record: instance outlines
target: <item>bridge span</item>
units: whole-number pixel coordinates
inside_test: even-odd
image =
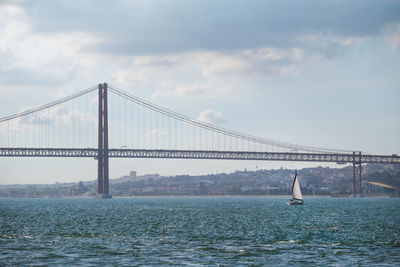
[[[264,152],[242,151],[217,151],[195,150],[181,150],[139,149],[107,149],[108,152],[100,150],[96,148],[0,148],[0,157],[56,157],[93,158],[97,159],[99,154],[107,154],[109,158],[154,158],[177,159],[209,159],[232,160],[251,160],[274,161],[287,161],[310,162],[326,162],[342,164],[351,163],[360,164],[369,163],[392,164],[400,164],[400,157],[396,155],[389,156],[385,155],[375,155],[355,153],[316,153],[294,152]]]

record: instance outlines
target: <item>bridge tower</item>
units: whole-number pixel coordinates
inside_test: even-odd
[[[98,198],[112,198],[111,194],[109,194],[109,167],[108,144],[108,115],[107,92],[107,83],[103,83],[98,85],[99,93],[99,99],[98,122],[98,178]]]

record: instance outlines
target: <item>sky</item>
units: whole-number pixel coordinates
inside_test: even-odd
[[[317,1],[210,1],[150,1],[106,1],[102,0],[72,1],[45,0],[31,1],[14,1],[0,0],[0,118],[16,113],[27,107],[39,106],[80,91],[102,82],[107,82],[143,99],[185,115],[213,123],[221,127],[285,142],[311,146],[361,151],[373,154],[400,154],[400,1],[393,0]],[[20,159],[0,158],[0,184],[25,183],[47,183],[96,179],[96,161],[87,159]],[[136,169],[138,174],[157,173],[164,175],[227,172],[243,169],[297,168],[317,165],[312,163],[154,160],[111,160],[110,177],[116,178]]]

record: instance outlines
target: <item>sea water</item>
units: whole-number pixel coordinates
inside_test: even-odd
[[[293,265],[311,266],[336,265],[363,265],[400,266],[400,198],[323,198],[305,199],[304,206],[288,206],[283,198],[231,198],[173,198],[93,199],[0,199],[0,266],[43,265],[112,265],[125,266],[146,265],[150,266],[159,265],[223,265],[227,266],[250,265],[288,266]]]

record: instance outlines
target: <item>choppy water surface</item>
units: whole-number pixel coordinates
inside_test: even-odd
[[[374,198],[354,199],[306,199],[304,206],[287,206],[284,199],[250,198],[216,198],[212,199],[174,198],[154,198],[152,199],[117,199],[107,200],[85,199],[42,199],[0,200],[0,265],[129,265],[271,265],[275,266],[300,265],[349,265],[358,264],[365,265],[376,264],[391,266],[400,264],[400,199],[378,199]]]

